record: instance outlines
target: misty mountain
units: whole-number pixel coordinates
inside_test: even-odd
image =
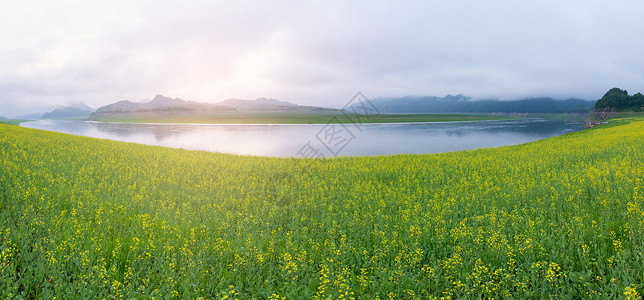
[[[246,100],[230,98],[219,103],[220,105],[232,107],[240,111],[245,111],[281,109],[289,109],[294,107],[298,107],[298,105],[288,102],[270,98],[260,98],[253,100]]]
[[[41,119],[83,119],[89,117],[95,110],[80,101],[69,106],[61,108],[56,109],[52,111],[42,114]]]
[[[83,102],[82,101],[78,101],[66,106],[67,107],[74,108],[79,110],[90,111],[95,111],[95,109],[89,106]]]
[[[341,113],[343,110],[336,109],[313,106],[301,106],[290,102],[269,98],[260,98],[253,100],[228,99],[218,104],[234,107],[240,112],[257,113]]]
[[[12,118],[12,119],[25,120],[36,120],[41,118],[42,114],[43,113],[33,113],[31,114],[21,115],[13,117]]]
[[[6,117],[0,116],[0,119],[6,119]]]
[[[105,113],[124,113],[166,111],[164,112],[173,111],[187,111],[223,109],[234,109],[230,107],[215,105],[183,100],[178,98],[171,98],[160,95],[156,95],[150,102],[144,103],[136,103],[126,100],[121,101],[101,107],[96,110],[96,114]]]
[[[93,111],[83,110],[71,107],[65,107],[63,108],[55,109],[55,110],[42,114],[41,119],[57,119],[78,118],[88,118]]]
[[[305,106],[301,106],[288,102],[270,98],[260,98],[253,100],[229,99],[214,104],[202,103],[157,95],[151,101],[144,103],[137,103],[126,100],[121,101],[98,108],[88,119],[97,120],[107,116],[112,116],[139,115],[143,114],[150,115],[156,113],[160,115],[170,113],[181,114],[216,112],[245,113],[317,113],[340,112],[340,110],[327,108]]]
[[[469,97],[458,95],[448,95],[444,97],[426,96],[410,96],[399,98],[377,98],[370,101],[378,110],[381,113],[566,113],[589,112],[593,110],[595,101],[590,101],[571,98],[566,100],[557,100],[550,98],[531,98],[527,99],[503,101],[494,99],[488,100],[473,100]],[[359,104],[354,104],[353,108],[358,109]]]

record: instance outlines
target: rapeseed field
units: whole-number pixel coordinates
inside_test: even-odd
[[[344,157],[322,160],[250,157],[139,145],[88,138],[0,124],[0,298],[36,298],[273,299],[325,299],[598,298],[639,299],[644,287],[644,119],[617,121],[588,130],[516,146],[429,155],[403,155],[368,157]]]

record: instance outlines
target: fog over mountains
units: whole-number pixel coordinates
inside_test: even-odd
[[[156,95],[151,101],[143,103],[137,103],[126,100],[121,101],[101,107],[96,110],[97,113],[118,113],[135,112],[168,111],[213,110],[240,110],[238,111],[298,107],[298,105],[288,102],[267,98],[259,98],[254,100],[228,99],[221,102],[212,104],[208,103],[203,103],[175,98],[166,97],[162,95]]]
[[[95,113],[127,113],[140,112],[163,111],[178,111],[201,110],[211,110],[216,109],[220,110],[233,109],[230,107],[184,100],[177,98],[171,98],[160,95],[156,95],[151,101],[144,103],[138,103],[127,100],[119,101],[115,103],[103,106],[97,109]]]
[[[144,114],[147,115],[156,114],[162,117],[170,113],[174,114],[215,113],[219,114],[224,113],[319,113],[341,112],[340,110],[329,108],[306,106],[302,106],[288,102],[269,98],[260,98],[253,100],[233,99],[229,99],[216,103],[202,103],[176,98],[172,98],[161,95],[156,95],[151,101],[142,103],[137,103],[126,100],[121,101],[101,107],[89,116],[89,120],[99,120],[104,117],[113,116],[131,116]]]
[[[146,113],[184,113],[202,111],[207,111],[223,113],[228,112],[295,112],[340,112],[338,109],[308,106],[301,106],[290,102],[269,98],[259,98],[254,100],[230,99],[215,103],[203,103],[158,95],[148,102],[135,102],[124,100],[103,106],[95,110],[80,101],[69,106],[56,109],[46,113],[23,116],[32,119],[44,118],[49,119],[93,119],[97,116],[104,115]],[[380,113],[584,113],[592,111],[596,102],[572,98],[564,100],[557,100],[550,98],[532,98],[516,100],[474,100],[470,97],[460,95],[448,95],[443,97],[429,96],[382,97],[369,100],[370,105],[374,106]],[[353,103],[354,108],[362,104]]]
[[[550,98],[533,98],[517,100],[473,100],[469,97],[458,95],[448,95],[444,97],[428,96],[410,96],[398,98],[377,98],[369,101],[381,113],[574,113],[589,112],[593,110],[596,101],[591,101],[571,98],[566,100],[557,100]],[[355,107],[361,104],[354,104]]]
[[[64,107],[52,110],[52,111],[42,114],[41,119],[67,119],[69,118],[82,119],[89,117],[92,112],[95,110],[82,102],[76,102],[69,106]]]

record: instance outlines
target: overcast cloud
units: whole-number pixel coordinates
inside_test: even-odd
[[[368,97],[462,94],[476,98],[520,98],[536,96],[596,99],[611,87],[621,87],[631,92],[644,91],[644,1],[623,1],[332,1],[22,1],[0,0],[0,115],[6,116],[43,111],[77,101],[97,107],[124,99],[136,101],[150,100],[156,94],[203,102],[216,102],[229,98],[249,99],[270,97],[302,104],[340,107],[359,90]]]

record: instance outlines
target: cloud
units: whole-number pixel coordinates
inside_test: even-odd
[[[96,107],[123,99],[144,100],[160,93],[192,100],[213,102],[232,97],[244,98],[273,97],[304,104],[340,107],[358,90],[371,97],[383,96],[464,94],[477,98],[495,97],[506,98],[537,96],[599,98],[609,87],[618,86],[634,92],[642,91],[644,59],[641,54],[644,49],[644,20],[638,15],[644,6],[640,1],[603,2],[599,1],[399,1],[270,1],[11,1],[1,0],[3,9],[0,13],[0,115],[18,114],[80,100]]]

